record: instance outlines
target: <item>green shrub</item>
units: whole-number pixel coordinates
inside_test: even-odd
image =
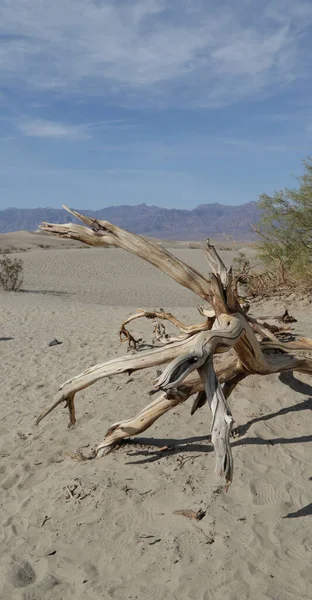
[[[256,228],[262,239],[258,246],[259,256],[266,266],[277,272],[284,283],[302,286],[308,288],[312,288],[312,158],[308,158],[304,163],[304,174],[298,178],[299,189],[285,189],[274,193],[273,197],[265,194],[260,196],[260,206],[262,214],[258,229]]]
[[[23,261],[20,259],[11,259],[6,256],[0,259],[0,286],[6,291],[14,291],[18,290],[21,286],[23,282]]]

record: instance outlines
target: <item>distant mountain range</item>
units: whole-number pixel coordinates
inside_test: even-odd
[[[84,210],[78,211],[93,217],[109,221],[125,229],[138,234],[169,240],[202,240],[208,237],[224,238],[224,235],[231,236],[238,241],[254,240],[255,236],[250,223],[256,224],[259,218],[260,212],[257,202],[250,202],[243,205],[234,206],[224,205],[217,203],[201,205],[192,210],[169,209],[143,204],[132,206],[111,206],[96,211]],[[54,223],[64,223],[76,220],[63,209],[42,208],[28,209],[8,208],[0,212],[0,233],[6,233],[20,230],[35,231],[42,221]]]

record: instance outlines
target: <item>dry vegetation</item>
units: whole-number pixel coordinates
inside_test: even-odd
[[[23,261],[20,259],[11,259],[6,256],[0,259],[0,286],[3,290],[8,291],[15,291],[19,290],[23,282]]]
[[[308,289],[309,285],[304,286],[303,281],[301,284],[291,275],[282,262],[274,265],[269,269],[252,263],[248,256],[243,252],[239,252],[233,260],[233,271],[236,282],[236,289],[239,296],[246,301],[265,298],[269,298],[273,296],[285,296],[294,291],[303,292]]]

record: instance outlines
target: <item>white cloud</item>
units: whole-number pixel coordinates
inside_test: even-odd
[[[20,138],[20,136],[10,135],[0,138],[0,143],[16,140],[16,139]]]
[[[278,152],[276,153],[284,152],[288,150],[288,146],[286,143],[282,143],[278,144],[275,140],[268,141],[262,140],[256,141],[252,141],[244,139],[219,139],[219,141],[227,146],[238,148],[248,151],[263,152]]]
[[[282,0],[238,0],[234,3],[229,0],[222,0],[211,9],[211,3],[200,0],[192,3],[188,0],[52,0],[2,0],[0,7],[0,33],[2,40],[0,55],[0,77],[10,85],[26,86],[40,90],[52,90],[68,94],[102,95],[106,99],[112,97],[124,103],[165,106],[189,105],[194,106],[217,106],[261,94],[266,94],[308,74],[311,52],[307,52],[308,39],[306,29],[312,21],[312,12],[310,4],[295,0],[287,6]]]
[[[83,126],[82,127],[39,119],[28,119],[18,123],[17,127],[20,133],[28,137],[45,138],[62,138],[72,140],[85,140],[91,138]]]
[[[131,127],[131,124],[117,119],[113,120],[108,120],[98,121],[76,125],[40,119],[25,118],[19,121],[11,120],[15,127],[22,136],[41,138],[61,138],[75,141],[91,139],[93,130],[100,129],[121,128],[123,129]]]

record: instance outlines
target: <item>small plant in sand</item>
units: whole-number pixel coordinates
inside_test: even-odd
[[[19,290],[23,282],[23,271],[24,267],[22,259],[11,259],[5,256],[0,259],[0,286],[3,290],[8,291],[15,291]]]
[[[71,427],[76,422],[74,401],[76,393],[103,378],[152,367],[164,365],[164,369],[153,382],[152,394],[158,392],[158,396],[137,415],[117,422],[110,426],[103,440],[96,448],[95,457],[101,457],[120,445],[123,439],[143,432],[162,415],[193,396],[191,414],[207,403],[212,411],[211,440],[216,456],[216,472],[224,476],[227,486],[231,483],[233,475],[233,459],[230,441],[233,419],[228,401],[232,392],[241,381],[253,374],[264,376],[285,371],[295,371],[312,374],[312,358],[306,356],[312,349],[312,340],[289,334],[290,326],[280,321],[275,325],[250,315],[249,307],[242,303],[237,293],[237,284],[231,268],[227,269],[214,247],[207,240],[204,250],[211,272],[204,275],[150,240],[133,234],[105,221],[91,218],[64,207],[74,216],[81,220],[87,227],[73,223],[55,224],[44,223],[41,228],[48,233],[64,238],[74,239],[89,245],[102,247],[113,246],[121,248],[153,264],[206,303],[204,307],[197,307],[203,319],[200,323],[187,325],[178,320],[174,315],[161,309],[152,311],[140,310],[122,323],[120,329],[120,339],[127,342],[134,352],[91,367],[62,384],[53,404],[38,417],[37,424],[56,407],[64,403],[68,408]],[[158,346],[150,350],[141,350],[140,343],[126,326],[138,318],[146,318],[154,321],[154,331]],[[164,324],[167,320],[177,327],[178,334],[174,336],[166,334]]]
[[[233,269],[233,273],[236,280],[237,284],[248,287],[248,285],[250,278],[250,273],[253,267],[250,260],[247,256],[245,252],[240,251],[234,258],[232,263]]]

